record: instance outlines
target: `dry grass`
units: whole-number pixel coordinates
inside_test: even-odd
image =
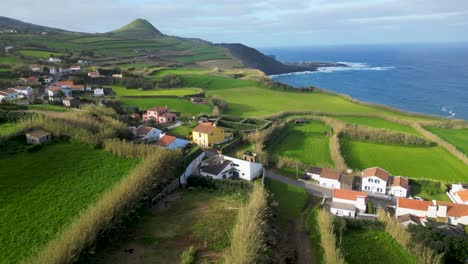
[[[419,124],[416,123],[412,125],[413,128],[427,138],[435,142],[440,146],[444,148],[456,157],[462,161],[466,164],[468,164],[468,157],[454,146],[436,135],[425,129]]]
[[[180,152],[160,150],[158,152],[149,156],[136,168],[126,177],[107,192],[92,205],[85,210],[65,229],[53,240],[41,250],[37,254],[35,258],[26,263],[50,264],[71,263],[77,260],[83,250],[91,247],[100,234],[112,227],[114,223],[130,212],[141,199],[150,193],[152,189],[156,186],[165,184],[175,177],[174,172],[174,168],[181,157]]]
[[[224,263],[231,264],[242,264],[259,263],[266,250],[266,245],[264,240],[266,224],[265,216],[267,208],[266,192],[263,187],[259,185],[255,185],[251,194],[249,203],[240,209],[237,218],[237,222],[233,229],[231,236],[231,245],[224,253]]]
[[[337,247],[337,243],[334,230],[333,221],[333,216],[328,212],[322,209],[318,211],[317,218],[317,222],[319,229],[321,245],[324,255],[324,260],[325,264],[342,264],[346,263],[341,249]]]
[[[437,255],[434,251],[423,245],[415,243],[412,241],[410,233],[391,216],[383,209],[379,208],[377,213],[378,219],[384,223],[386,232],[390,234],[396,241],[417,258],[417,264],[437,264],[442,263],[442,255]]]
[[[158,151],[158,149],[154,146],[146,144],[135,144],[131,142],[122,139],[109,139],[104,142],[104,148],[108,151],[120,157],[133,158],[145,158]]]

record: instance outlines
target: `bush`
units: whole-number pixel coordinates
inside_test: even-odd
[[[317,217],[317,222],[319,229],[321,244],[324,254],[324,258],[325,264],[342,264],[346,263],[342,251],[337,245],[335,234],[334,230],[333,217],[330,213],[322,209],[318,212]]]
[[[265,239],[266,235],[266,228],[267,194],[263,187],[259,185],[254,185],[248,204],[240,209],[237,218],[236,224],[232,230],[231,239],[231,243],[224,253],[224,263],[229,264],[239,264],[262,263],[271,262],[267,256],[267,248]]]
[[[191,264],[195,263],[195,262],[197,251],[193,246],[190,246],[190,247],[182,252],[181,257],[181,264]]]
[[[187,177],[187,187],[198,187],[210,189],[220,191],[224,193],[240,193],[245,194],[249,193],[252,189],[252,184],[249,182],[237,180],[216,180],[212,179],[202,176],[194,176]]]

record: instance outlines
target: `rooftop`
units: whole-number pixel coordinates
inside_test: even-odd
[[[32,130],[26,133],[26,135],[32,137],[39,138],[50,135],[51,133],[47,131],[40,129],[36,129]]]
[[[162,147],[166,147],[172,143],[176,138],[176,137],[169,135],[164,135],[157,143],[157,145]]]
[[[206,134],[210,133],[215,130],[216,126],[215,126],[210,122],[205,122],[200,124],[192,130],[195,132]]]
[[[153,129],[153,127],[145,126],[142,125],[138,127],[136,131],[137,135],[141,136],[145,136],[146,135]]]
[[[398,177],[393,177],[393,180],[391,186],[398,186],[402,187],[406,189],[408,188],[408,179],[404,177],[400,176],[396,176]]]
[[[333,192],[333,198],[348,200],[352,201],[356,201],[358,197],[367,197],[367,193],[363,192],[354,191],[350,190],[340,189],[334,189]]]
[[[324,168],[324,169],[321,170],[320,178],[325,178],[339,181],[340,179],[341,173],[338,171],[333,170]]]
[[[390,173],[385,170],[379,167],[371,167],[373,168],[369,168],[363,171],[363,178],[372,177],[370,176],[375,176],[385,181],[387,181],[389,177]]]
[[[228,166],[232,163],[232,161],[224,159],[224,157],[222,156],[215,156],[211,158],[210,158],[203,162],[203,166],[201,168],[202,172],[207,173],[213,175],[217,175],[221,172]]]

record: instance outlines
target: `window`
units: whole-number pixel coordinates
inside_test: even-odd
[[[382,189],[381,188],[377,188],[377,192],[382,192]]]
[[[375,183],[379,183],[381,181],[377,179],[376,178]]]
[[[242,173],[243,177],[245,174],[246,173]]]
[[[236,167],[240,167],[239,166],[238,164],[233,164],[235,163],[231,164]]]
[[[365,190],[370,190],[370,187],[369,186],[365,186]]]
[[[372,180],[370,177],[368,181],[372,183],[373,182],[373,178]]]

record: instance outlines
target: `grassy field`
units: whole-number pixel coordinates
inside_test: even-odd
[[[16,57],[6,56],[0,56],[0,64],[9,64],[14,63],[18,60],[17,59]]]
[[[416,179],[425,179],[454,182],[465,181],[468,177],[468,166],[441,147],[416,147],[396,145],[387,145],[356,141],[342,140],[342,152],[348,165],[353,168],[358,169],[363,169],[375,166],[379,166],[385,169],[394,175],[401,175]]]
[[[142,110],[145,110],[152,107],[156,106],[161,105],[165,106],[166,105],[173,111],[179,112],[183,115],[189,116],[198,115],[202,113],[211,113],[212,107],[211,105],[201,104],[192,104],[189,100],[185,99],[173,98],[121,98],[121,101],[125,104],[138,107]]]
[[[10,133],[16,130],[18,126],[17,123],[13,123],[8,122],[4,123],[0,123],[0,137]]]
[[[396,263],[400,264],[411,263],[416,263],[416,259],[412,256],[387,233],[383,231],[379,231],[367,230],[363,231],[351,230],[347,230],[343,236],[341,246],[345,254],[345,260],[350,264],[372,263],[379,264],[392,264]]]
[[[335,116],[331,118],[333,118],[351,124],[362,125],[377,128],[381,128],[409,134],[419,135],[419,134],[416,130],[411,127],[400,124],[399,124],[382,119],[378,118],[366,117],[341,116]]]
[[[333,166],[334,165],[330,155],[329,140],[327,133],[331,130],[324,124],[317,121],[311,121],[306,124],[302,125],[291,123],[287,124],[283,132],[282,132],[284,136],[273,144],[272,143],[268,149],[269,153],[275,156],[284,156],[295,159],[306,165]]]
[[[229,233],[235,222],[237,211],[233,208],[239,208],[242,204],[242,197],[235,195],[223,195],[219,193],[200,190],[190,191],[188,190],[173,194],[168,198],[169,202],[167,209],[163,201],[157,208],[148,209],[138,224],[131,232],[127,241],[117,248],[105,252],[100,258],[100,263],[180,263],[180,254],[192,245],[198,251],[196,263],[219,263],[222,250],[229,246]],[[126,253],[122,250],[132,248],[136,251],[132,254]]]
[[[95,201],[97,197],[124,176],[137,164],[136,160],[121,159],[103,150],[98,150],[86,145],[71,143],[60,143],[44,146],[40,149],[32,152],[23,152],[11,153],[13,148],[23,149],[24,145],[22,137],[14,142],[10,142],[6,149],[0,149],[0,224],[0,245],[0,263],[15,263],[32,254],[39,248],[43,246],[63,228],[82,210]]]
[[[172,135],[179,136],[186,138],[191,132],[198,124],[198,123],[194,121],[189,124],[182,125],[175,128],[169,130],[168,133]]]
[[[48,58],[52,55],[53,56],[61,56],[65,53],[46,51],[28,50],[22,50],[18,52],[25,57],[34,58],[44,58],[44,59]]]
[[[185,96],[198,94],[202,91],[198,88],[178,88],[170,89],[150,90],[128,89],[122,86],[111,86],[112,90],[116,93],[117,96]]]
[[[170,75],[187,75],[206,74],[211,72],[211,71],[203,69],[189,68],[180,68],[178,69],[164,69],[154,72],[153,76],[158,77],[160,77]]]
[[[434,127],[426,127],[429,131],[437,135],[449,143],[453,145],[462,152],[468,155],[468,128],[460,129],[450,129]]]
[[[271,195],[270,198],[273,200],[278,202],[278,208],[280,213],[278,217],[281,224],[284,226],[286,225],[289,219],[296,219],[301,217],[301,215],[306,208],[309,197],[309,195],[301,188],[276,181],[267,179],[266,181],[266,186]]]

